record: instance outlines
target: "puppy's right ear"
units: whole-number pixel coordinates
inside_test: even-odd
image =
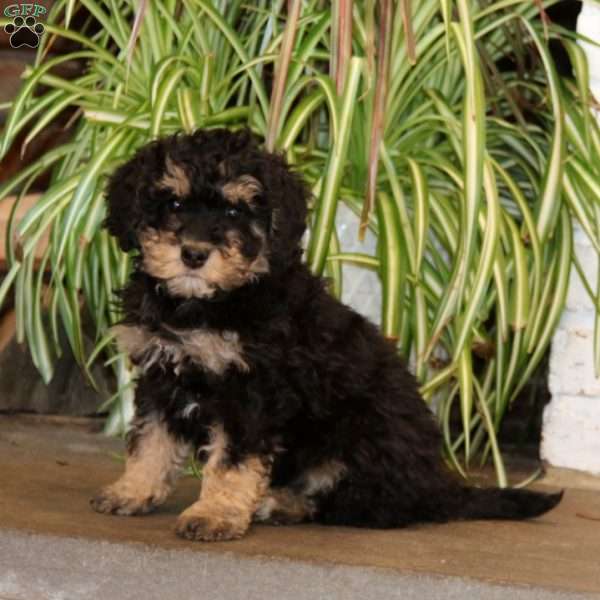
[[[142,219],[142,212],[138,195],[138,187],[140,180],[140,175],[138,161],[134,158],[117,169],[108,180],[107,191],[107,215],[103,225],[108,229],[109,233],[116,237],[121,249],[126,252],[139,247],[137,235]]]

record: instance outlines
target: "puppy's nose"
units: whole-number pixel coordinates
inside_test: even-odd
[[[209,253],[207,250],[195,248],[188,246],[183,246],[181,250],[181,256],[183,263],[187,266],[191,268],[197,268],[202,266],[206,261],[208,257]]]

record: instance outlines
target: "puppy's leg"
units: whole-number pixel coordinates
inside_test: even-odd
[[[271,488],[265,496],[256,511],[253,518],[254,521],[273,525],[291,525],[311,520],[316,511],[316,504],[314,500],[304,494],[287,487],[280,488]]]
[[[182,537],[192,540],[212,541],[236,539],[242,537],[249,527],[254,513],[269,486],[270,465],[268,461],[256,455],[250,455],[235,465],[228,464],[227,454],[227,438],[221,427],[213,427],[209,458],[203,469],[202,487],[199,500],[192,505],[181,514],[177,522],[176,533]]]
[[[289,487],[270,488],[255,513],[254,520],[260,522],[277,525],[292,525],[313,519],[318,511],[318,503],[335,489],[339,482],[347,476],[348,469],[345,464],[338,460],[332,459],[306,469]]]
[[[142,514],[147,513],[164,502],[171,491],[188,455],[189,449],[188,445],[178,441],[168,432],[165,424],[156,417],[149,417],[136,422],[128,435],[128,455],[124,475],[114,483],[102,489],[91,501],[92,508],[98,512],[125,515]]]

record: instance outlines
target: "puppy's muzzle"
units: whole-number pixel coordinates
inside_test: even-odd
[[[187,267],[192,268],[198,268],[202,266],[207,260],[209,255],[209,251],[205,249],[194,248],[194,247],[183,245],[181,251],[181,260]]]

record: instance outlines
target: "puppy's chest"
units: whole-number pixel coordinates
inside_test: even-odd
[[[236,332],[227,330],[221,331],[209,329],[192,329],[180,330],[169,328],[164,328],[154,331],[140,325],[118,325],[113,328],[119,349],[128,354],[141,371],[145,372],[156,366],[164,369],[172,368],[177,375],[186,367],[192,366],[216,375],[222,375],[231,367],[243,372],[249,370],[240,339]]]

